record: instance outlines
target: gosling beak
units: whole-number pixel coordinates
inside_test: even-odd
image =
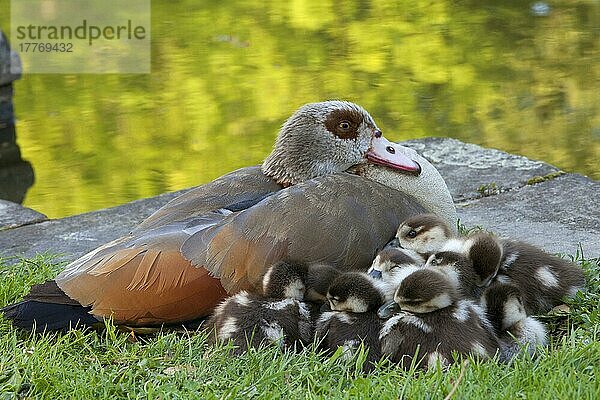
[[[382,319],[388,319],[394,314],[401,310],[400,309],[399,305],[393,300],[391,300],[380,307],[377,312],[378,317]]]
[[[391,248],[401,248],[399,240],[396,236],[394,239],[393,239],[385,245],[384,249]]]
[[[323,313],[332,311],[332,310],[330,306],[328,301],[324,302],[326,303],[323,303],[319,310],[320,313]]]
[[[382,279],[382,272],[373,268],[368,272],[368,274],[369,276],[375,279]]]
[[[386,166],[395,169],[408,172],[419,176],[421,170],[420,164],[408,157],[405,153],[406,148],[397,144],[388,141],[385,137],[375,135],[371,141],[371,146],[367,153],[367,160],[372,163]]]

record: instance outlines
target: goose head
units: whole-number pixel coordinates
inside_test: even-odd
[[[328,101],[307,104],[298,109],[283,125],[277,138],[272,152],[265,160],[262,166],[263,172],[284,186],[296,184],[320,176],[346,171],[353,166],[368,163],[383,165],[396,170],[415,175],[420,174],[420,165],[402,152],[397,152],[393,144],[383,137],[381,132],[368,112],[358,105],[343,101]]]
[[[440,215],[452,226],[456,225],[457,215],[453,200],[443,179],[433,165],[411,148],[387,141],[371,116],[365,109],[353,103],[342,101],[328,101],[307,104],[298,109],[282,126],[272,151],[262,164],[262,172],[284,186],[289,186],[320,176],[348,171],[413,196],[416,200],[430,212]]]

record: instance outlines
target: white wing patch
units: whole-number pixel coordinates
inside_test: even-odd
[[[286,299],[274,302],[270,302],[265,304],[264,307],[265,308],[273,310],[281,310],[286,308],[296,303],[296,299],[287,298],[289,299]]]
[[[238,328],[237,326],[237,322],[236,318],[232,317],[228,317],[224,322],[220,330],[219,331],[218,336],[220,339],[225,340],[231,338],[236,332]]]
[[[464,322],[468,320],[470,315],[470,305],[469,301],[461,300],[457,302],[456,307],[452,314],[452,316],[456,319],[461,322]]]
[[[549,266],[544,266],[539,268],[536,272],[536,277],[541,283],[547,287],[558,287],[559,283],[556,276],[551,270]]]

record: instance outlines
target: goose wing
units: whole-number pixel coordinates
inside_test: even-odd
[[[346,173],[341,173],[314,179],[284,189],[243,211],[233,213],[214,226],[191,235],[183,244],[181,250],[184,256],[194,265],[203,267],[213,276],[219,278],[227,293],[257,287],[267,266],[282,259],[328,263],[345,270],[367,269],[375,255],[394,235],[400,221],[424,211],[423,207],[411,196],[364,178]]]
[[[259,167],[250,167],[235,171],[205,185],[193,189],[168,203],[147,219],[130,234],[108,243],[72,262],[56,279],[57,284],[67,296],[85,306],[91,306],[91,313],[98,316],[112,316],[117,322],[135,325],[148,325],[189,320],[209,314],[216,303],[226,295],[218,279],[210,276],[207,269],[195,267],[181,255],[180,249],[185,240],[193,234],[223,222],[227,215],[253,205],[282,187],[263,175]]]
[[[135,228],[134,232],[141,232],[162,226],[173,222],[186,220],[193,217],[200,216],[211,211],[224,208],[233,211],[238,211],[250,207],[283,187],[262,173],[260,166],[254,166],[239,169],[218,178],[211,182],[194,188],[170,201],[150,216]]]
[[[218,279],[211,277],[206,269],[195,267],[179,253],[181,245],[190,235],[188,229],[192,226],[192,232],[219,222],[226,216],[221,213],[215,212],[187,221],[179,222],[120,238],[97,249],[70,264],[55,279],[58,286],[71,298],[83,305],[91,307],[91,313],[96,316],[113,317],[116,322],[134,325],[150,325],[191,320],[209,314],[216,303],[226,295]]]

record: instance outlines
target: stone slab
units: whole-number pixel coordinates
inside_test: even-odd
[[[567,174],[557,178],[497,195],[459,203],[457,207],[461,222],[468,227],[479,226],[503,236],[525,241],[542,248],[551,253],[576,254],[580,243],[586,258],[600,257],[600,182],[575,174]]]
[[[45,215],[34,210],[24,207],[19,204],[9,201],[0,199],[0,231],[40,222],[48,219]]]
[[[60,255],[62,259],[69,261],[73,260],[103,244],[128,233],[144,219],[170,200],[185,191],[179,191],[139,200],[115,207],[100,210],[55,220],[49,220],[4,231],[0,231],[0,257],[22,256],[27,257],[32,257],[39,253],[49,252]]]
[[[413,148],[426,158],[437,168],[447,184],[455,202],[482,197],[479,188],[495,184],[495,191],[501,192],[517,188],[526,185],[528,180],[536,176],[543,176],[559,171],[557,168],[543,162],[531,160],[525,157],[508,153],[495,149],[491,149],[449,138],[427,138],[402,142],[407,146]]]

